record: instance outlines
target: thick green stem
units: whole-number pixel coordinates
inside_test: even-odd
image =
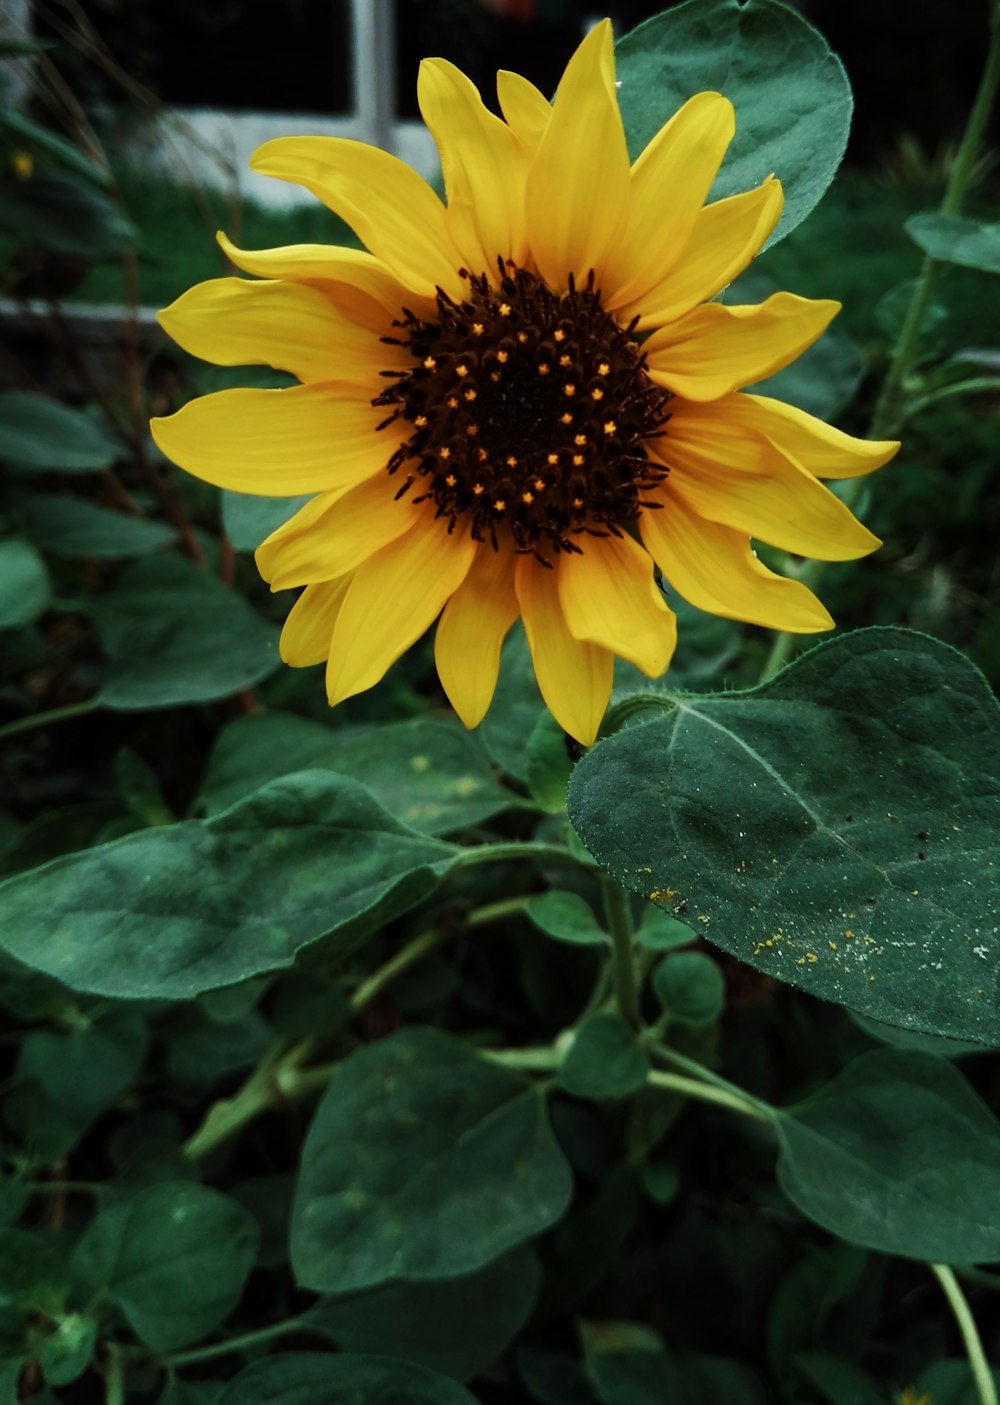
[[[0,741],[13,736],[96,711],[100,705],[95,698],[23,717],[0,727]]]
[[[641,1026],[639,994],[636,975],[634,932],[629,895],[610,875],[601,874],[601,887],[604,909],[612,941],[615,999],[622,1017],[634,1030]]]
[[[980,1405],[998,1405],[998,1395],[992,1371],[986,1357],[978,1330],[967,1301],[952,1269],[948,1265],[930,1264],[930,1268],[937,1278],[952,1310],[961,1335],[974,1380]]]
[[[724,1107],[759,1121],[768,1122],[772,1120],[748,1099],[712,1086],[696,1079],[652,1069],[647,1077],[647,1086],[673,1092]]]
[[[919,352],[919,340],[930,304],[931,294],[939,263],[928,255],[924,259],[913,289],[902,327],[893,351],[868,432],[872,439],[883,439],[899,429],[908,376]],[[994,3],[990,8],[990,33],[987,57],[977,93],[949,177],[939,210],[943,215],[955,215],[961,210],[979,148],[1000,84],[1000,8]],[[762,682],[774,676],[787,663],[797,636],[782,632],[776,636],[760,677]],[[827,562],[809,561],[796,577],[814,591],[825,571]],[[840,496],[848,507],[853,507],[861,491],[860,481],[856,479],[845,485]]]
[[[741,1103],[745,1109],[752,1109],[761,1120],[773,1122],[778,1115],[778,1111],[768,1103],[730,1082],[703,1065],[656,1039],[648,1044],[654,1056],[682,1070],[700,1083],[707,1083],[727,1097]]]
[[[125,1398],[124,1363],[120,1347],[115,1342],[108,1342],[105,1349],[106,1353],[104,1370],[105,1384],[105,1405],[124,1405]]]

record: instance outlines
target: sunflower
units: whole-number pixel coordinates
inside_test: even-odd
[[[778,179],[728,199],[704,203],[736,125],[731,102],[714,91],[692,96],[630,165],[617,99],[611,29],[606,21],[593,28],[571,58],[551,103],[528,81],[511,72],[498,73],[499,118],[486,107],[473,83],[444,59],[425,60],[418,79],[421,111],[441,155],[447,202],[397,157],[355,141],[314,136],[270,140],[254,154],[253,170],[305,186],[352,226],[367,251],[308,244],[248,253],[219,238],[232,263],[261,282],[230,276],[196,286],[160,315],[163,328],[188,352],[222,365],[267,364],[293,374],[302,384],[279,390],[240,388],[209,394],[153,424],[154,440],[172,461],[206,481],[248,494],[316,495],[260,546],[255,559],[274,590],[304,587],[281,632],[281,658],[295,667],[324,661],[331,705],[371,687],[435,621],[434,656],[443,688],[466,727],[482,720],[495,690],[502,641],[520,615],[543,699],[562,728],[585,745],[593,742],[609,699],[615,655],[654,678],[668,668],[677,627],[660,581],[703,611],[781,630],[807,632],[831,628],[832,618],[803,583],[771,573],[754,555],[751,537],[796,554],[836,561],[863,556],[880,543],[818,479],[867,474],[890,458],[897,445],[857,440],[784,403],[739,390],[786,366],[822,333],[840,305],[779,292],[752,307],[709,301],[748,265],[773,230],[783,207]]]

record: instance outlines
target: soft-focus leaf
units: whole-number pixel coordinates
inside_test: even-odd
[[[239,493],[231,490],[223,490],[221,497],[222,528],[236,552],[253,552],[275,530],[286,522],[310,499],[311,495],[291,497],[266,497]]]
[[[919,1405],[920,1400],[926,1398],[928,1405],[980,1405],[982,1396],[975,1384],[968,1360],[939,1360],[921,1374],[913,1393]],[[1000,1388],[1000,1367],[991,1367],[991,1373],[995,1387]]]
[[[666,1013],[680,1022],[695,1025],[708,1023],[718,1018],[722,1011],[725,997],[725,984],[719,965],[707,953],[696,951],[684,951],[671,955],[659,963],[652,973],[652,987]]]
[[[490,757],[506,774],[519,781],[526,782],[528,763],[526,743],[543,711],[543,704],[535,680],[530,654],[520,622],[516,622],[502,649],[500,673],[493,703],[479,727],[478,734]]]
[[[1000,1199],[1000,1123],[949,1062],[924,1054],[883,1050],[861,1056],[815,1096],[782,1114],[777,1125],[781,1151],[778,1174],[782,1189],[803,1213],[840,1238],[882,1252],[929,1261],[967,1263],[1000,1259],[1000,1228],[994,1208]]]
[[[534,924],[549,936],[557,940],[577,945],[608,945],[610,938],[598,922],[590,905],[576,893],[560,890],[551,890],[545,893],[531,896],[525,904],[525,912]]]
[[[576,1028],[559,1065],[558,1080],[562,1087],[576,1096],[599,1099],[624,1097],[642,1087],[649,1071],[648,1057],[623,1019],[613,1012],[601,1012],[592,1016]]]
[[[844,155],[852,111],[851,90],[842,64],[821,35],[793,9],[774,0],[688,0],[635,28],[616,45],[620,106],[633,159],[687,98],[701,91],[720,91],[735,104],[737,133],[709,198],[718,199],[755,187],[773,173],[781,180],[785,195],[784,212],[774,239],[784,237],[809,214],[829,185]]]
[[[88,1227],[74,1251],[73,1266],[80,1283],[89,1293],[104,1291],[120,1308],[139,1339],[156,1351],[172,1351],[198,1340],[224,1320],[239,1299],[256,1254],[258,1228],[249,1213],[231,1199],[209,1188],[185,1180],[150,1186],[128,1202],[108,1204]]]
[[[73,988],[126,998],[183,998],[293,965],[296,953],[327,934],[337,933],[338,949],[352,950],[362,935],[432,892],[455,852],[452,847],[417,834],[396,822],[353,779],[306,771],[275,782],[217,818],[158,827],[64,858],[0,884],[0,945],[31,967],[49,973]]]
[[[110,658],[110,670],[98,697],[103,706],[122,711],[161,708],[220,699],[256,684],[278,667],[277,628],[257,616],[240,595],[224,587],[216,578],[174,555],[165,555],[138,562],[122,571],[114,588],[95,603],[92,610],[103,647]]]
[[[44,561],[33,545],[24,538],[12,537],[0,541],[0,630],[18,628],[32,623],[44,613],[50,604],[51,590],[48,572]]]
[[[171,543],[175,537],[174,529],[161,522],[129,516],[81,499],[60,495],[27,494],[16,498],[16,509],[23,522],[26,533],[38,547],[55,555],[103,559],[124,559],[141,557]]]
[[[22,243],[53,252],[95,259],[112,257],[131,247],[136,237],[135,227],[119,208],[100,190],[76,180],[54,174],[37,176],[24,183],[5,182],[0,207],[0,231]]]
[[[1000,273],[1000,223],[991,223],[967,217],[937,213],[925,213],[912,216],[905,224],[906,231],[924,252],[937,260],[992,273]]]
[[[297,716],[274,713],[236,719],[221,732],[202,787],[199,804],[211,815],[252,793],[264,783],[294,769],[313,767],[339,772],[361,781],[398,820],[424,833],[439,834],[477,825],[518,801],[513,794],[498,784],[480,743],[454,720],[423,717],[366,728],[333,729]]]
[[[254,1362],[229,1382],[218,1398],[218,1405],[476,1405],[476,1401],[460,1384],[416,1364],[390,1358],[347,1354],[281,1353]]]
[[[95,1320],[80,1313],[71,1313],[63,1317],[54,1331],[43,1339],[39,1352],[39,1361],[48,1385],[61,1386],[69,1384],[78,1378],[89,1366],[96,1341],[98,1324]]]
[[[549,1127],[542,1095],[516,1074],[482,1058],[461,1041],[431,1029],[412,1028],[355,1051],[335,1071],[314,1117],[304,1148],[291,1237],[292,1262],[299,1284],[322,1291],[353,1292],[399,1279],[449,1278],[476,1271],[551,1225],[565,1210],[571,1191],[570,1172]]]
[[[23,391],[7,390],[0,392],[0,458],[12,468],[67,473],[88,473],[107,468],[120,455],[120,448],[93,417],[44,395]]]
[[[772,976],[891,1024],[987,1043],[1000,1043],[1000,1025],[995,994],[1000,962],[1000,870],[995,837],[1000,818],[1000,712],[981,675],[955,650],[924,636],[895,628],[852,633],[809,652],[769,683],[744,693],[674,697],[673,712],[625,729],[593,749],[574,770],[569,813],[589,850],[624,884],[674,912],[716,945]]]
[[[356,1297],[323,1299],[309,1314],[309,1326],[323,1332],[345,1351],[405,1358],[463,1382],[491,1367],[531,1314],[539,1291],[541,1274],[537,1257],[523,1246],[472,1275],[457,1278],[388,1285]]]
[[[73,172],[100,185],[107,185],[109,181],[109,172],[78,147],[34,121],[12,106],[5,103],[0,106],[0,130],[11,134],[15,140],[27,142],[33,151],[38,150]],[[26,40],[23,52],[36,52],[47,46]],[[3,40],[4,46],[10,42],[8,35],[4,33]]]

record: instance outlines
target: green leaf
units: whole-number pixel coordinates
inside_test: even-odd
[[[590,905],[576,893],[560,890],[551,891],[530,897],[525,904],[525,913],[535,925],[547,935],[557,940],[580,945],[608,945],[610,938],[598,922]]]
[[[288,520],[311,499],[311,495],[275,498],[244,494],[224,489],[221,496],[221,512],[223,529],[234,549],[239,552],[253,552],[271,533]]]
[[[107,468],[120,456],[120,447],[92,417],[46,396],[28,392],[8,390],[0,393],[0,458],[12,468],[68,473],[89,473]]]
[[[532,796],[538,805],[548,813],[559,814],[564,812],[566,792],[572,764],[567,748],[567,738],[562,729],[547,711],[539,716],[527,740],[525,756],[525,777]]]
[[[39,1160],[53,1161],[64,1156],[99,1115],[132,1083],[142,1066],[148,1046],[147,1023],[134,1011],[115,1009],[98,1022],[82,1024],[69,1030],[35,1030],[26,1035],[21,1047],[17,1075],[21,1095],[7,1111]]]
[[[528,766],[526,743],[543,711],[543,703],[535,681],[533,666],[522,626],[518,620],[513,627],[502,649],[500,673],[493,703],[477,732],[491,759],[511,778],[526,783]]]
[[[687,1352],[666,1352],[649,1332],[630,1324],[587,1324],[584,1336],[588,1374],[602,1405],[704,1405],[708,1402],[737,1402],[741,1405],[765,1405],[765,1397],[753,1372],[739,1362]]]
[[[423,833],[441,834],[476,825],[520,801],[497,782],[480,743],[454,720],[424,717],[367,728],[332,729],[300,717],[275,712],[236,719],[219,734],[198,801],[210,815],[252,793],[266,782],[297,768],[323,768],[356,778],[400,821]]]
[[[913,1393],[918,1398],[926,1396],[930,1405],[981,1405],[982,1396],[975,1384],[968,1360],[939,1360],[921,1374]],[[995,1386],[1000,1388],[1000,1368],[992,1367],[991,1374]]]
[[[80,1283],[87,1293],[103,1292],[119,1307],[137,1336],[154,1351],[173,1351],[196,1341],[222,1323],[238,1301],[256,1255],[258,1229],[251,1215],[233,1200],[212,1189],[185,1180],[151,1185],[126,1202],[108,1205],[86,1229],[73,1254],[73,1268]]]
[[[85,1371],[91,1362],[97,1335],[97,1323],[91,1318],[79,1313],[71,1313],[62,1318],[55,1330],[43,1339],[39,1353],[39,1360],[46,1382],[50,1385],[58,1387],[72,1383]]]
[[[810,1100],[782,1113],[776,1125],[781,1149],[777,1176],[782,1189],[802,1213],[842,1239],[878,1251],[927,1261],[963,1264],[1000,1259],[1000,1227],[993,1209],[1000,1194],[1000,1124],[949,1062],[920,1053],[880,1050],[859,1057]]]
[[[623,730],[595,747],[577,766],[570,787],[570,816],[588,849],[620,882],[672,910],[720,947],[771,976],[890,1024],[986,1043],[1000,1043],[1000,1027],[995,992],[1000,963],[1000,865],[995,858],[1000,809],[1000,712],[980,673],[957,652],[925,636],[896,628],[853,633],[810,651],[769,683],[744,693],[673,697],[671,713]]]
[[[784,213],[772,242],[785,236],[809,214],[829,185],[844,155],[852,111],[850,86],[841,63],[820,34],[792,9],[774,0],[691,0],[651,19],[624,37],[616,47],[620,106],[633,159],[687,98],[702,90],[720,91],[735,104],[736,135],[710,197],[716,200],[757,186],[773,173],[781,180],[785,196]]]
[[[307,771],[270,784],[247,801],[213,819],[163,826],[62,858],[0,884],[0,945],[33,969],[42,970],[75,989],[128,998],[181,999],[293,965],[297,953],[326,934],[336,934],[338,950],[351,951],[364,934],[428,896],[456,853],[452,847],[416,834],[390,817],[356,781],[334,775]]]
[[[689,945],[698,939],[689,926],[662,908],[649,904],[645,908],[636,933],[636,939],[640,946],[652,951],[666,951]]]
[[[50,604],[51,590],[48,572],[44,561],[34,546],[24,538],[12,537],[0,541],[0,630],[19,628],[32,623],[44,613]]]
[[[17,140],[24,141],[76,174],[105,186],[109,184],[109,172],[78,147],[32,120],[11,106],[4,104],[0,106],[0,129],[9,133]],[[22,52],[37,52],[46,46],[27,41]],[[5,45],[11,42],[5,33],[4,38]]]
[[[354,1292],[398,1279],[450,1278],[475,1271],[550,1226],[564,1212],[571,1194],[570,1171],[548,1125],[542,1095],[521,1077],[480,1057],[461,1041],[430,1029],[413,1028],[354,1052],[334,1072],[306,1138],[292,1228],[291,1256],[298,1283],[322,1291]]]
[[[649,1069],[648,1057],[621,1016],[610,1012],[602,1012],[592,1016],[576,1029],[559,1065],[558,1080],[562,1087],[575,1096],[600,1099],[625,1097],[644,1086]]]
[[[491,1367],[531,1315],[539,1292],[541,1274],[537,1258],[529,1249],[521,1246],[475,1274],[451,1279],[390,1285],[352,1298],[325,1298],[309,1312],[309,1327],[323,1332],[343,1350],[374,1355],[400,1357],[464,1382]]]
[[[124,515],[79,498],[47,494],[26,494],[16,499],[15,506],[28,535],[37,546],[50,553],[71,558],[122,559],[142,557],[171,543],[175,538],[175,530],[161,522]]]
[[[717,962],[704,952],[692,951],[672,954],[657,965],[652,974],[652,987],[666,1013],[679,1022],[694,1025],[707,1024],[717,1019],[722,1012],[725,998],[725,982]]]
[[[824,1405],[885,1405],[885,1394],[876,1382],[864,1371],[849,1360],[831,1353],[817,1352],[797,1353],[792,1358],[793,1366],[803,1375]]]
[[[164,709],[179,705],[214,701],[255,685],[279,666],[276,628],[256,615],[243,598],[205,571],[174,555],[147,558],[124,569],[113,588],[91,607],[102,645],[110,660],[109,674],[98,696],[101,705],[116,710]]]
[[[5,182],[0,207],[0,231],[23,243],[58,253],[96,259],[112,257],[131,247],[136,239],[135,226],[101,190],[55,174],[37,176],[23,183]]]
[[[283,1353],[254,1362],[230,1381],[219,1396],[217,1405],[477,1405],[474,1399],[460,1384],[414,1363],[380,1357],[345,1354]]]
[[[967,217],[937,213],[924,213],[912,216],[905,224],[906,231],[918,246],[934,259],[991,273],[1000,273],[1000,223],[991,223]]]

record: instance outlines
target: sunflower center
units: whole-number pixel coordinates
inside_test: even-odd
[[[403,309],[398,336],[384,340],[405,347],[413,360],[409,370],[381,373],[395,382],[372,402],[393,409],[379,429],[402,418],[413,430],[387,461],[388,473],[402,477],[397,498],[414,491],[413,502],[432,499],[452,532],[458,525],[497,547],[499,531],[509,532],[518,551],[530,552],[543,561],[558,551],[580,551],[579,536],[616,534],[648,504],[643,496],[666,476],[667,469],[647,457],[644,443],[664,431],[670,394],[650,381],[631,326],[622,330],[603,307],[591,272],[586,287],[556,294],[531,272],[501,262],[499,287],[486,277],[467,274],[468,296],[460,303],[438,290],[436,321],[426,321]]]

